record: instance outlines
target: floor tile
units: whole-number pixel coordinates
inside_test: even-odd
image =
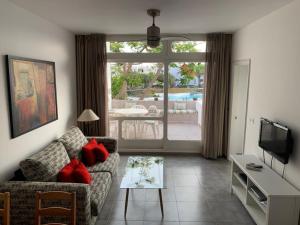
[[[149,190],[141,189],[130,189],[129,191],[129,195],[128,199],[134,201],[132,200],[136,201],[135,200],[139,201],[143,201],[145,200],[146,192]],[[126,189],[122,190],[125,191],[125,190]],[[125,201],[125,198],[124,199]]]
[[[200,186],[200,185],[199,181],[196,175],[191,174],[189,175],[175,175],[173,176],[174,182],[175,187],[183,187],[196,186]]]
[[[230,222],[217,222],[216,225],[256,225],[254,222],[246,223]]]
[[[180,225],[179,222],[162,221],[144,221],[144,225]]]
[[[98,219],[95,224],[96,225],[107,225],[108,221],[109,220],[102,220],[98,218]]]
[[[228,222],[243,223],[247,223],[251,222],[251,219],[249,215],[245,212],[241,203],[236,201],[237,202],[229,201],[224,202],[218,201],[208,201],[209,208],[210,208],[213,213],[214,211],[214,220],[218,222]]]
[[[143,225],[143,221],[136,221],[130,220],[124,221],[114,220],[110,220],[112,221],[108,221],[106,225]]]
[[[112,209],[113,206],[114,208],[114,203],[111,201],[106,201],[103,206],[101,210],[99,215],[98,216],[98,220],[108,220]]]
[[[156,201],[158,202],[145,202],[145,207],[144,220],[147,221],[162,221],[160,220],[169,221],[179,221],[178,216],[177,206],[176,202],[163,202],[164,216],[163,218],[162,215],[160,206],[160,202]]]
[[[172,168],[171,172],[172,172],[173,175],[195,175],[195,171],[193,167],[189,167],[188,166],[184,167],[178,167]]]
[[[128,201],[128,205],[126,219],[129,220],[134,220],[143,221],[144,214],[144,210],[145,202],[143,201]],[[116,201],[114,206],[112,208],[109,219],[114,220],[125,220],[124,214],[125,206],[125,201]]]
[[[215,223],[209,222],[180,222],[180,225],[217,225]]]
[[[236,196],[230,192],[230,187],[222,187],[214,186],[216,187],[204,188],[206,195],[206,199],[209,200],[226,201],[238,201],[238,200]]]
[[[197,202],[204,201],[206,198],[206,192],[204,188],[199,187],[195,186],[197,187],[176,187],[175,189],[176,201],[187,202]]]
[[[183,222],[186,221],[213,221],[213,213],[209,208],[206,202],[177,202],[179,216],[179,220]]]
[[[173,188],[162,189],[162,194],[163,202],[176,201],[175,193],[175,189]],[[151,190],[153,189],[146,190],[146,194],[145,192],[146,197],[146,201],[159,201],[159,193],[157,189]]]

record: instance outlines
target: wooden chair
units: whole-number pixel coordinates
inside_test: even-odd
[[[3,209],[0,209],[0,214],[3,220],[3,225],[9,225],[10,223],[10,193],[6,192],[7,193],[0,193],[0,201],[3,201]]]
[[[35,225],[41,225],[41,217],[45,216],[49,216],[53,217],[58,216],[69,217],[70,219],[70,225],[76,225],[76,193],[63,192],[57,191],[54,191],[50,192],[37,192],[36,195],[35,203],[36,207],[35,220]],[[42,208],[42,201],[48,201],[63,200],[71,202],[71,208],[57,207],[52,207]],[[64,225],[66,224],[58,223],[48,223],[44,225]]]

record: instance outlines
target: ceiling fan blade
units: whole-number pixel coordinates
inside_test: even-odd
[[[129,42],[146,42],[147,40],[147,38],[141,38],[139,39],[131,39],[127,41]]]
[[[161,36],[161,40],[163,41],[166,40],[181,41],[191,41],[191,39],[187,38],[189,37],[177,35],[175,36],[171,36],[167,35],[165,36]]]

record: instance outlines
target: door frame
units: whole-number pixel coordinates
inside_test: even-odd
[[[248,112],[249,94],[250,84],[251,66],[251,60],[250,58],[248,59],[244,59],[236,60],[232,62],[232,73],[231,84],[232,90],[231,88],[230,103],[230,115],[229,113],[230,125],[229,132],[230,136],[229,137],[232,135],[232,130],[231,123],[233,111],[233,89],[234,83],[233,85],[234,79],[234,67],[237,65],[246,65],[249,67],[248,76],[248,80],[246,97],[247,99],[246,106],[245,121],[243,133],[244,136],[242,154],[244,154],[245,149],[246,137],[246,133],[248,122]],[[229,139],[228,146],[229,152],[228,157],[230,157],[230,148],[231,142],[230,137]]]
[[[150,118],[152,120],[158,120],[163,122],[163,138],[159,140],[140,139],[128,140],[123,139],[120,130],[121,121],[126,120],[142,120],[149,119],[149,117],[129,117],[119,118],[118,122],[119,128],[119,141],[120,151],[133,152],[165,152],[172,153],[170,152],[201,153],[202,143],[199,136],[199,141],[183,140],[169,140],[168,136],[168,68],[170,63],[175,62],[205,62],[205,52],[189,53],[172,53],[171,48],[172,40],[168,40],[166,41],[162,41],[163,44],[162,53],[107,53],[107,63],[124,63],[128,62],[143,63],[163,63],[164,67],[164,113],[162,117],[156,117]],[[107,35],[107,41],[121,41],[140,40],[143,38],[147,38],[143,35]],[[192,41],[206,41],[206,35],[202,34],[195,34],[191,35],[185,35]]]

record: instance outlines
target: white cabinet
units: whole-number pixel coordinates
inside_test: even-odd
[[[249,163],[264,164],[253,155],[231,155],[232,163],[232,180],[231,189],[234,194],[236,194],[257,225],[298,225],[300,202],[300,192],[275,172],[267,166],[263,164],[263,169],[260,171],[255,171],[246,169],[246,164]],[[251,189],[256,188],[266,200],[262,203]]]

